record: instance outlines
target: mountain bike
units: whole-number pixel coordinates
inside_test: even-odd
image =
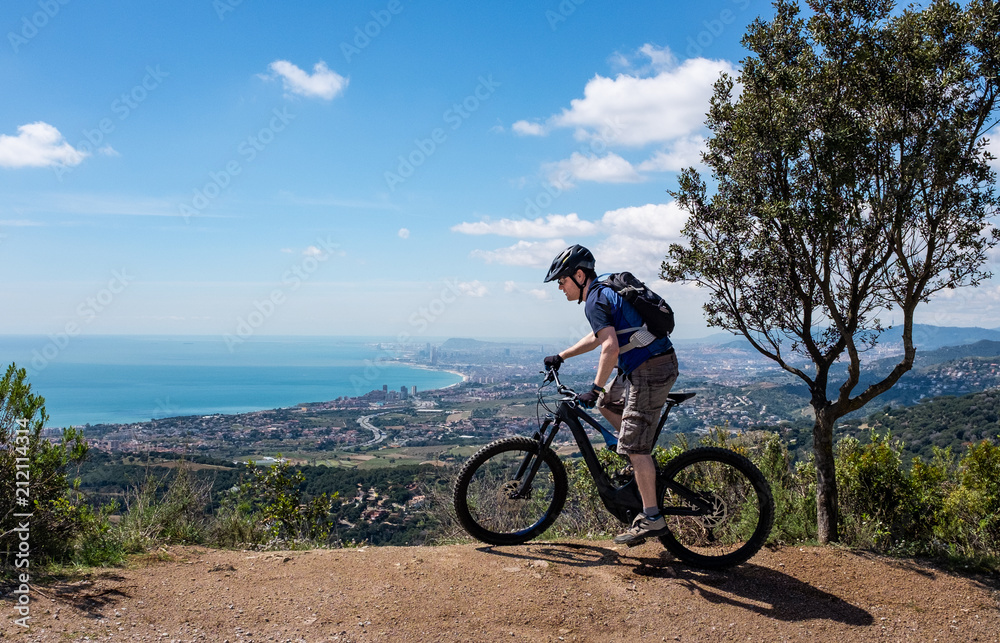
[[[453,500],[458,519],[470,535],[492,545],[518,545],[540,536],[553,524],[563,508],[569,491],[565,466],[551,446],[563,425],[570,429],[604,506],[616,518],[627,526],[644,507],[630,467],[609,473],[602,465],[583,424],[591,426],[603,436],[609,449],[617,443],[614,434],[586,412],[574,391],[560,381],[558,370],[548,369],[538,394],[539,409],[549,411],[532,437],[516,436],[501,438],[481,448],[461,469],[455,484]],[[774,518],[774,504],[769,485],[759,470],[747,457],[730,450],[716,447],[699,447],[682,452],[657,469],[657,497],[669,531],[657,537],[669,552],[686,563],[708,569],[722,569],[745,562],[761,548],[770,533]],[[670,393],[655,433],[658,439],[670,410],[696,395],[692,393]],[[548,385],[555,383],[557,409],[550,409],[544,397]]]

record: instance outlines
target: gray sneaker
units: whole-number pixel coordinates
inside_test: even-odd
[[[632,525],[628,530],[614,538],[613,542],[617,544],[624,544],[630,546],[641,544],[648,538],[659,536],[667,531],[665,520],[662,515],[651,521],[645,514],[640,512],[633,521]]]

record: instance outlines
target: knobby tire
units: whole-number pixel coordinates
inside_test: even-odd
[[[563,508],[568,490],[566,470],[554,451],[546,447],[540,449],[538,441],[524,437],[508,437],[493,442],[480,449],[461,469],[456,482],[453,501],[458,520],[471,536],[479,540],[494,545],[512,545],[524,543],[540,535],[551,526]],[[529,454],[542,460],[527,497],[514,497],[520,481],[515,479],[517,471]]]
[[[664,479],[673,480],[691,491],[713,509],[705,515],[691,516],[665,515],[669,532],[660,537],[662,544],[679,559],[694,566],[709,569],[724,569],[744,562],[756,554],[766,541],[774,521],[774,501],[768,484],[763,475],[749,459],[730,450],[712,447],[701,447],[682,453],[667,464],[662,474]],[[667,514],[670,507],[694,508],[697,504],[666,487],[663,493],[662,506]]]

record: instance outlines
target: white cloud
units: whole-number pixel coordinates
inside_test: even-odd
[[[329,69],[325,62],[321,61],[315,64],[311,75],[290,62],[285,60],[278,60],[271,63],[269,67],[276,75],[282,78],[284,88],[287,92],[310,98],[321,98],[327,100],[331,100],[345,89],[348,83],[348,79]]]
[[[488,263],[497,263],[505,265],[520,266],[536,268],[548,267],[551,263],[553,258],[561,252],[569,245],[561,239],[535,242],[522,240],[512,246],[491,251],[477,250],[471,252],[472,256],[481,258]]]
[[[701,130],[715,82],[723,71],[736,76],[736,67],[730,61],[691,58],[678,65],[676,58],[669,49],[646,44],[638,51],[650,62],[643,69],[611,78],[597,75],[586,84],[583,98],[572,100],[569,108],[546,120],[545,129],[560,127],[573,128],[579,140],[601,140],[604,144],[637,147],[686,138]],[[619,63],[628,58],[617,56]]]
[[[1000,131],[989,139],[989,144],[987,145],[987,149],[994,158],[990,161],[990,165],[1000,173]]]
[[[400,228],[397,234],[400,238],[404,239],[408,239],[410,235],[410,231],[406,228]]]
[[[75,166],[82,162],[89,154],[76,149],[66,142],[62,134],[53,125],[39,121],[18,127],[18,136],[0,135],[0,167],[14,168],[31,167],[44,167],[60,165]]]
[[[678,63],[678,59],[668,47],[658,47],[650,43],[646,43],[639,50],[642,54],[649,58],[651,66],[658,71],[668,71],[676,67]]]
[[[550,121],[553,126],[575,128],[577,137],[582,140],[598,138],[621,145],[638,147],[657,142],[664,142],[688,136],[701,129],[713,90],[713,84],[723,71],[735,75],[735,67],[728,61],[693,58],[686,61],[672,70],[662,71],[651,77],[638,77],[622,73],[613,79],[597,75],[584,87],[584,98],[571,100],[571,106]]]
[[[641,239],[646,238],[665,239],[678,242],[681,238],[680,231],[689,216],[672,200],[669,204],[650,204],[639,206],[622,208],[606,212],[603,216],[601,222],[608,234],[618,234]]]
[[[535,298],[539,300],[547,300],[551,298],[550,292],[545,290],[539,289],[532,289],[528,291],[528,294]]]
[[[661,264],[665,258],[670,242],[665,240],[639,237],[619,234],[607,237],[593,249],[597,262],[597,273],[629,271],[647,283],[658,278]]]
[[[457,285],[460,291],[465,295],[478,298],[483,297],[489,292],[485,286],[477,280],[470,282],[459,282]]]
[[[547,134],[545,127],[540,123],[521,120],[512,124],[511,128],[514,133],[524,136],[543,136]]]
[[[642,206],[623,208],[606,212],[602,218],[602,228],[607,236],[593,249],[599,263],[598,272],[629,270],[645,281],[657,278],[660,268],[670,244],[683,240],[680,231],[687,219],[687,215],[674,201],[667,204],[649,204]]]
[[[305,256],[318,257],[324,256],[324,252],[315,246],[309,246],[301,253]]]
[[[615,153],[609,153],[602,157],[574,152],[570,158],[543,166],[543,170],[547,173],[549,181],[562,189],[574,185],[576,181],[588,181],[602,183],[631,183],[640,182],[644,179],[629,162]]]
[[[705,140],[700,134],[675,141],[667,149],[658,151],[649,159],[637,165],[640,172],[675,172],[683,169],[701,164],[701,154],[705,149]]]
[[[24,219],[19,219],[15,220],[0,220],[0,226],[13,227],[41,227],[46,225],[45,223]]]
[[[494,234],[504,236],[538,238],[554,238],[566,236],[582,236],[594,234],[598,229],[594,222],[581,220],[575,212],[567,215],[550,215],[532,220],[524,219],[517,220],[511,219],[503,219],[494,222],[487,219],[477,222],[464,222],[452,227],[450,230],[464,234],[477,235]]]
[[[681,230],[687,219],[687,214],[674,202],[663,204],[651,204],[621,208],[605,212],[598,222],[581,220],[575,215],[569,215],[577,225],[576,230],[569,229],[566,238],[582,236],[581,229],[592,235],[601,235],[600,240],[591,247],[598,260],[598,273],[629,270],[646,280],[656,279],[670,244],[682,242]],[[514,245],[494,250],[475,250],[472,255],[490,263],[536,268],[544,268],[550,265],[552,259],[569,245],[561,238],[539,241],[520,240]],[[490,234],[505,235],[518,233],[522,237],[546,238],[544,233],[554,230],[540,219],[533,221],[515,221],[505,220],[494,223],[486,221],[473,224],[462,224],[451,229],[472,234]],[[506,293],[519,290],[514,282],[506,282],[504,288]],[[550,215],[549,222],[560,219],[557,215]],[[464,225],[470,230],[461,230]]]
[[[669,71],[677,67],[678,59],[668,47],[661,47],[648,43],[644,45],[634,54],[628,55],[617,52],[610,57],[609,62],[611,66],[634,75],[647,75],[653,72]]]
[[[119,157],[122,155],[110,145],[105,145],[97,150],[100,154],[104,156],[115,157]]]

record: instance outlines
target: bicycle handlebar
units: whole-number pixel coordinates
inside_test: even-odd
[[[563,395],[567,396],[574,401],[578,398],[578,394],[572,389],[560,381],[557,368],[547,367],[546,371],[542,371],[546,376],[542,384],[554,381],[558,392]]]

